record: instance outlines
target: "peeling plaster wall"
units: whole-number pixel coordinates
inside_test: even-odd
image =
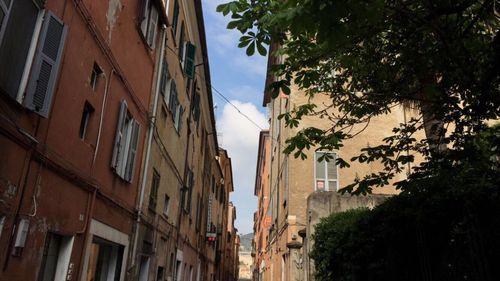
[[[108,7],[108,9],[106,15],[107,24],[106,29],[108,32],[108,43],[111,43],[112,33],[114,26],[119,15],[122,9],[122,5],[120,0],[109,0]]]

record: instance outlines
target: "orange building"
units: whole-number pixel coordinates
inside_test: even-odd
[[[52,281],[73,280],[117,280],[224,281],[229,279],[219,265],[230,265],[233,273],[235,256],[223,254],[235,252],[234,207],[230,207],[229,196],[233,190],[231,160],[226,151],[218,147],[205,33],[201,1],[167,0],[74,0],[0,0],[0,265],[0,280]]]

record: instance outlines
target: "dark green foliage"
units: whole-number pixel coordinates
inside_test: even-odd
[[[414,158],[406,155],[422,154],[433,162],[437,147],[448,144],[449,149],[462,150],[463,139],[474,134],[483,128],[485,120],[500,118],[500,20],[493,14],[493,0],[428,1],[424,0],[373,0],[363,1],[341,0],[236,0],[219,6],[218,11],[233,18],[227,28],[239,30],[242,34],[239,46],[247,49],[247,55],[253,55],[256,49],[264,55],[263,47],[272,41],[277,50],[270,55],[283,55],[287,58],[282,64],[274,65],[271,70],[277,79],[267,89],[275,98],[280,92],[290,94],[290,85],[295,84],[308,95],[313,96],[319,93],[327,93],[332,101],[325,108],[307,105],[299,106],[282,116],[287,126],[296,127],[303,116],[314,115],[331,121],[331,127],[326,129],[306,128],[288,140],[285,152],[304,159],[304,149],[336,150],[342,147],[343,140],[357,136],[364,125],[368,126],[373,117],[385,114],[402,105],[420,110],[421,117],[394,128],[394,135],[383,140],[381,146],[365,148],[355,159],[340,159],[337,161],[382,162],[384,169],[376,173],[362,177],[343,190],[357,194],[371,193],[373,187],[385,185]],[[425,130],[426,138],[420,141],[414,137],[418,130]],[[337,114],[325,109],[336,107]]]
[[[500,155],[498,151],[500,143],[500,127],[485,130],[476,137],[467,139],[463,145],[465,148],[463,152],[455,152],[437,161],[432,174],[420,175],[406,181],[404,192],[386,201],[372,211],[358,210],[333,215],[321,222],[316,228],[315,243],[311,256],[315,261],[317,272],[316,280],[355,281],[445,280],[449,281],[468,280],[489,281],[500,280],[500,270],[498,263],[500,255]]]

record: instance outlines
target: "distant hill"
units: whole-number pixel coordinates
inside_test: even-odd
[[[241,235],[240,240],[240,251],[247,252],[251,252],[252,248],[252,242],[254,234],[252,233],[247,233],[249,234]]]

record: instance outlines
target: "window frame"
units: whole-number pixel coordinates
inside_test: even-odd
[[[339,167],[335,162],[338,157],[338,153],[331,151],[315,151],[314,154],[314,177],[313,175],[314,181],[314,191],[339,191]],[[328,166],[333,163],[335,166],[336,179],[330,179],[328,176]],[[318,178],[317,173],[318,163],[322,163],[324,161],[324,168],[325,178]],[[334,158],[326,162],[326,158],[321,162],[317,160],[322,156],[320,155],[318,158],[318,154],[328,154],[332,154]],[[324,180],[324,188],[321,190],[317,188],[317,184],[318,180]],[[330,181],[335,180],[336,186],[333,188],[330,187]]]

